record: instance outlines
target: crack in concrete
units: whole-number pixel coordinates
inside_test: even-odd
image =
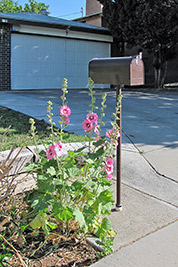
[[[165,178],[177,184],[178,184],[178,180],[177,182],[174,178],[170,177],[167,176],[163,174],[156,170],[156,169],[144,155],[142,151],[139,150],[139,149],[129,137],[122,129],[123,134],[129,139],[129,140],[138,151],[139,153],[145,160],[150,166],[154,171],[155,173],[163,177],[164,178]]]
[[[123,182],[122,183],[122,184],[134,190],[147,196],[155,199],[167,204],[172,206],[176,208],[178,208],[178,205],[172,203],[168,201],[162,199],[153,195],[143,191],[139,189],[129,185]]]
[[[140,237],[139,237],[136,239],[126,244],[121,246],[117,249],[114,250],[113,253],[117,252],[123,248],[133,244],[138,241],[152,234],[157,232],[158,231],[167,227],[177,222],[178,222],[178,218],[164,225],[159,227],[152,231]]]

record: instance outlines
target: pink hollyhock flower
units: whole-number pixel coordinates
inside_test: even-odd
[[[48,159],[52,159],[56,154],[55,148],[55,144],[51,144],[53,145],[49,145],[48,150],[46,152],[46,156]]]
[[[71,113],[71,111],[69,107],[65,105],[61,107],[60,110],[60,115],[63,116],[68,117]]]
[[[87,132],[90,132],[88,131],[92,130],[93,126],[93,123],[91,121],[87,120],[85,120],[82,125],[83,129]]]
[[[93,113],[88,113],[87,116],[87,120],[88,120],[93,123],[96,123],[98,119],[98,115],[97,114],[92,112]]]
[[[106,178],[107,177],[110,181],[112,178],[112,174],[107,174]]]
[[[113,166],[111,165],[106,165],[104,169],[104,170],[107,174],[108,175],[113,173]]]
[[[105,161],[106,165],[111,166],[113,166],[113,158],[107,158]]]
[[[56,142],[55,148],[54,148],[57,155],[58,156],[62,156],[63,154],[62,148],[62,144],[60,140],[57,144]]]
[[[67,124],[71,121],[70,120],[68,116],[60,116],[60,117],[62,121],[62,123]]]

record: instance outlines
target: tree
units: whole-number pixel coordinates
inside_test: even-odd
[[[178,5],[178,0],[98,0],[103,6],[103,15],[109,29],[114,38],[120,45],[120,51],[123,53],[124,42],[128,44],[132,47],[138,45],[148,50],[148,52],[153,54],[153,66],[155,70],[155,87],[162,87],[167,67],[167,61],[172,59],[175,55],[175,50],[178,39]]]
[[[13,13],[22,12],[22,6],[17,4],[19,3],[17,2],[12,1],[14,0],[1,0],[0,3],[0,12],[5,13]]]
[[[0,3],[0,12],[5,13],[10,13],[25,12],[29,12],[40,13],[42,9],[47,9],[50,7],[41,2],[39,3],[38,3],[34,0],[27,0],[30,2],[25,4],[24,10],[21,5],[18,5],[18,2],[16,2],[12,0],[1,0]]]
[[[48,6],[43,3],[42,2],[38,3],[34,0],[29,0],[29,4],[25,3],[24,12],[28,12],[41,13],[42,8],[43,9],[47,9],[46,10],[49,8],[49,4]]]

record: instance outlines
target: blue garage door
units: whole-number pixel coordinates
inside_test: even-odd
[[[21,34],[12,34],[11,49],[11,89],[56,89],[61,88],[63,78],[68,78],[68,88],[83,88],[87,87],[88,81],[88,64],[91,59],[95,57],[106,57],[110,56],[110,45],[109,43],[70,39],[49,37]]]

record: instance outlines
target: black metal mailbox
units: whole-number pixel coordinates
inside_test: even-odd
[[[103,58],[96,58],[92,59],[89,63],[89,74],[90,78],[94,81],[94,83],[104,84],[121,85],[143,85],[144,83],[144,65],[142,59],[138,56],[133,56],[135,57],[129,56],[131,57],[125,57]]]
[[[121,96],[121,88],[125,85],[131,85],[129,86],[138,85],[144,85],[144,65],[142,59],[142,54],[137,56],[108,58],[98,58],[92,59],[89,63],[89,75],[92,80],[96,83],[101,84],[109,84],[116,85],[116,102],[119,94]],[[116,189],[116,210],[122,210],[121,197],[121,136],[118,141],[117,151],[116,166],[116,174],[117,178]],[[119,114],[120,112],[119,119],[117,122],[120,129],[121,134],[121,106],[120,104]]]

